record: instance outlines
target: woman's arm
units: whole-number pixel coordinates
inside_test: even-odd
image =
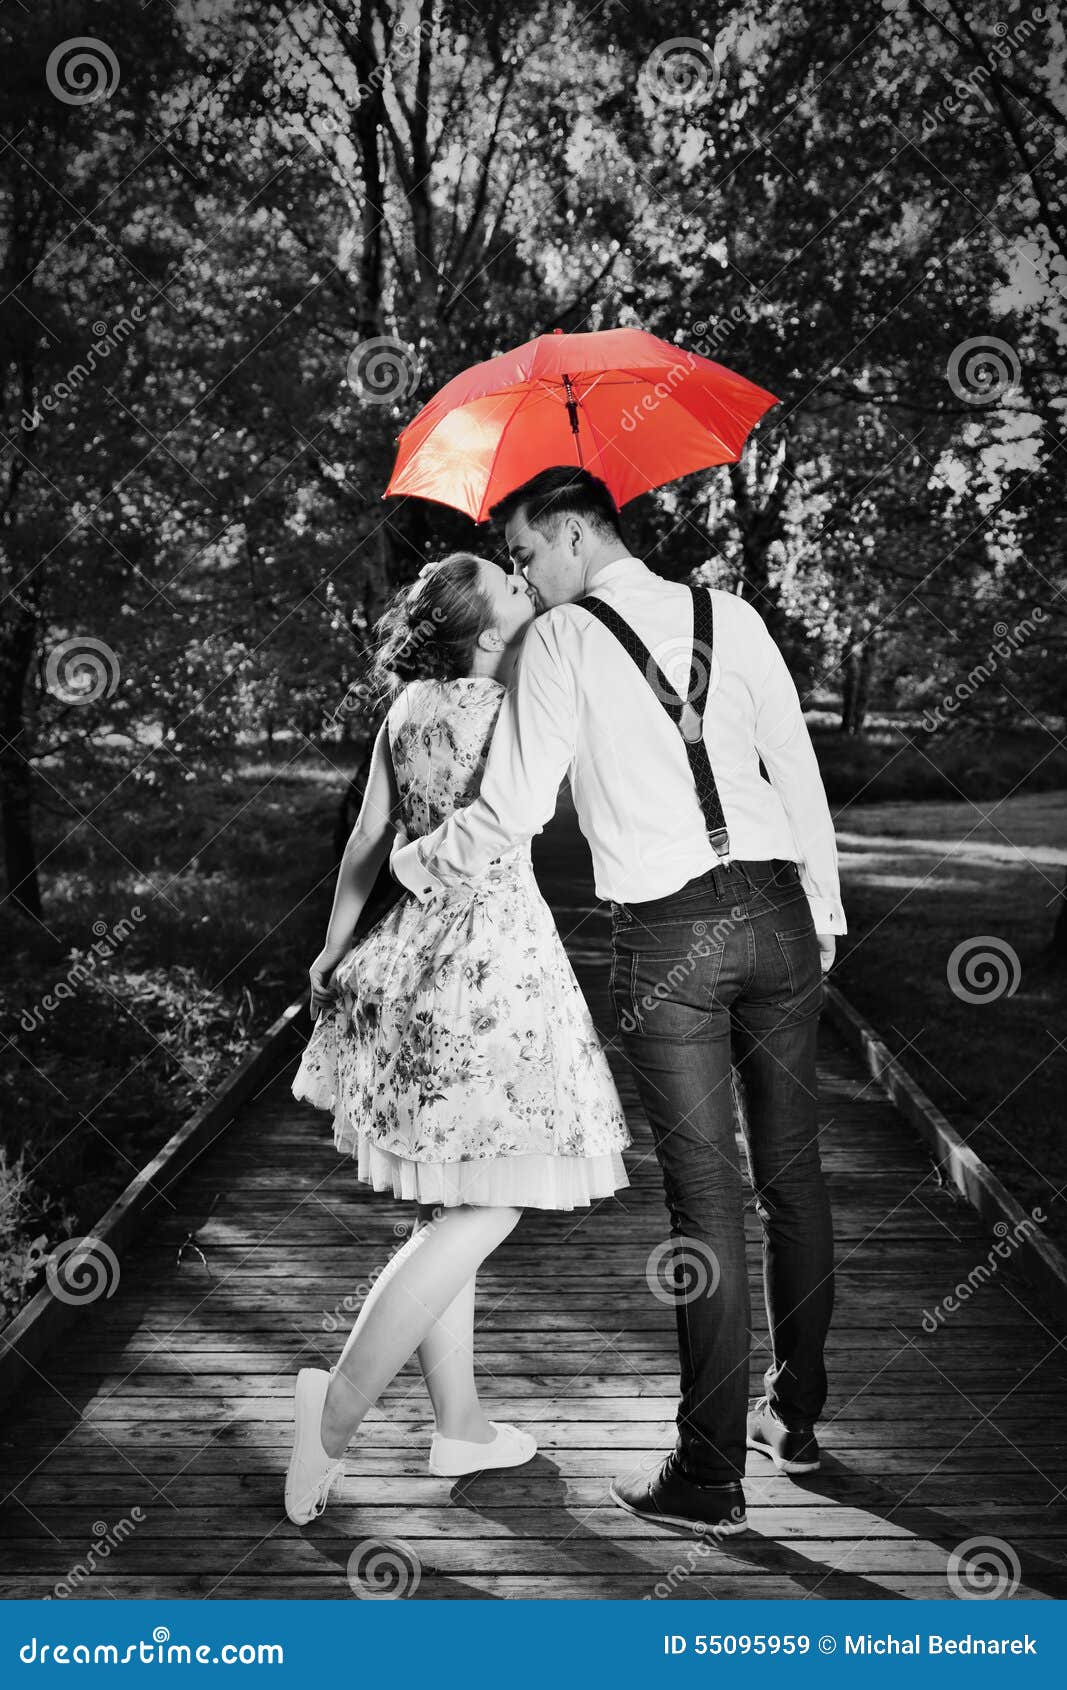
[[[348,948],[355,927],[394,837],[400,798],[390,753],[387,729],[384,721],[376,738],[361,809],[345,847],[339,869],[325,943],[311,968],[312,1016],[334,996],[327,979]]]

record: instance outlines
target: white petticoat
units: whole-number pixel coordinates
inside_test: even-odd
[[[378,1191],[391,1191],[395,1197],[429,1205],[453,1206],[463,1204],[544,1208],[567,1212],[611,1195],[629,1183],[621,1153],[568,1158],[537,1154],[455,1163],[423,1163],[400,1157],[360,1134],[357,1150],[357,1177]]]

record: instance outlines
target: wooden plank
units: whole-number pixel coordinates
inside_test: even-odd
[[[555,1539],[542,1534],[532,1540],[495,1536],[465,1539],[439,1533],[421,1539],[406,1530],[404,1536],[426,1568],[448,1574],[524,1572],[530,1574],[645,1572],[652,1580],[676,1568],[685,1546],[693,1544],[692,1534],[650,1529],[648,1537],[602,1535],[589,1524],[596,1516],[590,1515]],[[802,1537],[777,1540],[753,1535],[714,1545],[709,1551],[723,1571],[745,1572],[756,1560],[763,1571],[789,1572],[802,1563],[810,1571],[868,1574],[882,1571],[946,1576],[950,1557],[959,1540],[941,1543],[909,1538],[833,1539]],[[356,1547],[363,1536],[361,1510],[338,1507],[327,1530],[303,1533],[285,1521],[268,1536],[195,1538],[195,1570],[224,1576],[237,1569],[270,1573],[311,1571],[319,1564],[325,1543]],[[138,1529],[114,1548],[107,1571],[188,1576],[192,1551],[187,1540],[150,1538]],[[66,1543],[25,1539],[9,1546],[19,1572],[63,1578],[70,1569],[70,1553]],[[1061,1541],[1031,1538],[1023,1561],[1024,1578],[1033,1585],[1045,1574],[1067,1575],[1067,1550]],[[612,1510],[606,1529],[614,1535],[618,1510]]]
[[[287,1006],[257,1045],[204,1106],[180,1126],[151,1161],[134,1177],[93,1230],[91,1247],[118,1256],[133,1237],[166,1204],[173,1207],[170,1191],[180,1175],[224,1133],[243,1104],[280,1071],[306,1007],[303,998]],[[47,1283],[0,1333],[0,1406],[31,1384],[37,1364],[82,1311],[77,1304],[58,1296]],[[77,1252],[65,1261],[65,1271],[76,1270]]]
[[[827,1022],[819,1034],[823,1161],[834,1207],[837,1272],[821,1471],[792,1482],[751,1451],[745,1487],[752,1530],[723,1549],[636,1519],[611,1505],[607,1486],[616,1474],[652,1470],[676,1439],[677,1347],[674,1309],[655,1298],[644,1275],[649,1252],[669,1235],[661,1175],[624,1061],[609,1049],[634,1132],[629,1190],[573,1214],[529,1213],[478,1276],[478,1370],[486,1406],[535,1429],[541,1449],[527,1468],[447,1482],[427,1473],[431,1412],[417,1364],[410,1362],[360,1429],[327,1516],[302,1532],[288,1525],[281,1504],[296,1366],[334,1361],[359,1305],[361,1286],[406,1236],[411,1207],[366,1191],[334,1150],[327,1118],[293,1102],[283,1073],[168,1193],[175,1207],[126,1251],[115,1297],[83,1309],[61,1352],[47,1356],[30,1393],[0,1420],[0,1596],[47,1595],[92,1542],[94,1521],[120,1520],[137,1503],[146,1519],[76,1596],[353,1598],[345,1573],[349,1552],[368,1534],[411,1543],[422,1568],[416,1599],[625,1597],[809,1599],[948,1596],[947,1555],[968,1536],[1004,1536],[1023,1560],[1023,1599],[1067,1596],[1067,1425],[1054,1400],[1067,1381],[1067,1351],[1029,1305],[1023,1277],[1010,1261],[930,1331],[922,1318],[987,1258],[984,1225],[938,1175],[894,1107]],[[757,1396],[770,1355],[759,1262],[760,1223],[750,1203],[746,1219],[754,1330],[749,1386]],[[607,1027],[606,967],[582,967],[596,1021]],[[607,928],[581,932],[583,955],[600,956]],[[177,1247],[194,1231],[211,1272],[188,1250],[179,1269]],[[560,857],[560,884],[573,904],[572,867]]]
[[[872,1077],[885,1087],[901,1114],[936,1157],[947,1178],[973,1206],[991,1228],[1000,1227],[1013,1241],[1019,1267],[1028,1277],[1049,1311],[1061,1311],[1067,1303],[1067,1258],[1052,1241],[933,1102],[863,1016],[829,980],[825,984],[827,1010],[852,1047],[861,1052]]]
[[[663,1529],[616,1508],[604,1490],[594,1501],[582,1504],[580,1516],[558,1505],[496,1507],[489,1512],[439,1499],[437,1506],[406,1500],[384,1507],[374,1498],[370,1482],[349,1480],[335,1498],[338,1518],[358,1512],[358,1530],[366,1536],[401,1537],[415,1544],[446,1536],[453,1543],[517,1538],[566,1543],[578,1532],[616,1539],[662,1541]],[[952,1535],[949,1518],[939,1526],[932,1511],[904,1506],[892,1517],[859,1505],[781,1507],[748,1501],[746,1512],[751,1530],[767,1539],[895,1541],[922,1542],[928,1534]],[[90,1542],[101,1509],[33,1502],[32,1507],[7,1510],[0,1518],[0,1555],[17,1555],[18,1545],[53,1541],[66,1533]],[[222,1539],[233,1533],[233,1511],[229,1505],[194,1504],[185,1496],[172,1498],[172,1507],[147,1506],[135,1528],[138,1539],[199,1540],[204,1533]],[[278,1526],[278,1489],[265,1498],[242,1495],[241,1529],[248,1538],[272,1534]],[[978,1521],[1009,1542],[1019,1532],[1028,1537],[1034,1524],[1033,1509],[986,1509]],[[1043,1513],[1039,1528],[1049,1559],[1067,1561],[1067,1508]]]

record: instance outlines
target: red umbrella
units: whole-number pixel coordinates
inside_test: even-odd
[[[737,460],[752,428],[778,398],[724,366],[637,329],[623,328],[588,333],[544,335],[462,372],[442,388],[400,434],[398,454],[386,495],[413,495],[453,507],[481,522],[499,499],[543,468],[566,463],[581,465],[605,481],[619,505],[693,471]]]

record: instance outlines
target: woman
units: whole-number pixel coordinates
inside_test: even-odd
[[[322,1512],[359,1422],[416,1350],[436,1417],[429,1471],[447,1476],[528,1462],[538,1447],[530,1433],[488,1418],[478,1398],[473,1366],[474,1279],[481,1262],[511,1233],[525,1207],[571,1210],[629,1185],[621,1153],[630,1140],[620,1102],[588,1010],[533,875],[528,840],[496,861],[475,887],[441,894],[425,906],[407,898],[353,947],[350,936],[398,828],[420,837],[474,797],[503,695],[534,608],[524,581],[471,554],[457,553],[425,568],[412,589],[399,596],[378,626],[377,674],[396,693],[376,741],[364,801],[341,864],[325,946],[311,968],[312,1014],[321,1012],[293,1083],[293,1096],[332,1111],[336,1147],[355,1158],[358,1179],[417,1205],[412,1235],[377,1278],[334,1369],[301,1369],[296,1380],[294,1447],[286,1484],[286,1510],[293,1522],[304,1523]]]

